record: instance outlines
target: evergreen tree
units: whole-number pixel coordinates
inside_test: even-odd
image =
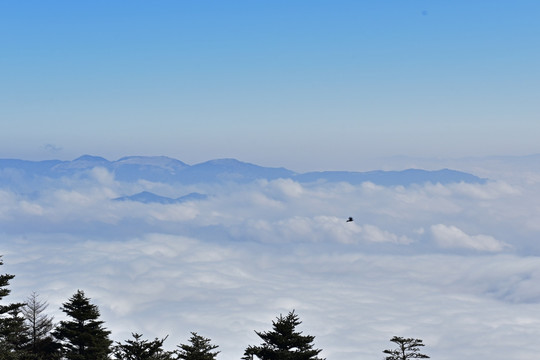
[[[15,359],[21,358],[24,346],[28,339],[25,336],[24,319],[20,315],[20,308],[25,304],[21,303],[16,303],[6,304],[0,303],[0,360]],[[8,287],[11,281],[16,276],[9,274],[0,274],[0,300],[9,295],[11,291]],[[3,265],[3,262],[0,255],[0,265]]]
[[[393,350],[384,350],[383,353],[390,355],[386,357],[385,356],[385,360],[406,360],[418,358],[430,358],[427,355],[420,353],[420,347],[424,347],[423,341],[419,339],[406,338],[395,336],[389,341],[396,343],[398,346],[398,348]]]
[[[14,309],[9,312],[9,316],[3,319],[2,325],[0,328],[0,335],[2,339],[0,343],[0,360],[10,360],[29,359],[28,351],[27,350],[30,343],[30,339],[27,334],[28,329],[24,321],[24,319],[20,314],[20,309]]]
[[[156,338],[152,341],[142,340],[142,334],[132,333],[134,340],[127,340],[123,343],[117,342],[113,349],[114,358],[117,360],[172,360],[172,352],[164,351],[162,346],[167,337],[160,339]]]
[[[103,327],[103,321],[98,320],[100,313],[98,307],[90,303],[90,299],[86,297],[83,291],[78,290],[60,309],[72,319],[69,321],[61,321],[53,333],[53,334],[62,344],[62,350],[65,357],[70,360],[106,360],[110,352],[111,341],[109,339],[110,332]]]
[[[0,327],[5,319],[10,317],[10,313],[21,308],[25,304],[21,303],[15,303],[4,305],[0,303]],[[9,295],[11,291],[8,287],[11,281],[15,276],[10,274],[0,274],[0,300]],[[0,255],[0,265],[4,264]]]
[[[264,342],[259,346],[249,346],[245,351],[243,359],[250,360],[255,356],[262,360],[324,360],[316,356],[323,350],[317,349],[313,349],[313,344],[314,336],[304,335],[300,332],[296,331],[296,327],[301,324],[299,317],[295,314],[294,310],[284,317],[280,314],[276,321],[273,321],[273,330],[268,332],[255,332]]]
[[[182,344],[178,346],[179,350],[177,351],[178,359],[189,360],[215,360],[217,355],[219,354],[219,351],[212,351],[219,347],[216,345],[212,345],[210,339],[203,337],[199,335],[195,332],[191,332],[192,336],[190,337],[189,341],[191,345],[187,344]]]
[[[28,336],[30,340],[29,347],[30,358],[34,360],[45,360],[58,359],[60,355],[60,344],[54,340],[51,334],[53,327],[53,317],[48,316],[43,312],[48,308],[48,303],[38,300],[38,294],[34,292],[27,298],[25,306],[21,308],[22,313],[25,319],[28,329]]]

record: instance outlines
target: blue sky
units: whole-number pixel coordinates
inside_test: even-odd
[[[0,40],[2,47],[0,82],[1,157],[72,159],[87,152],[113,159],[132,154],[170,156],[192,163],[224,156],[271,166],[284,166],[297,170],[326,169],[355,169],[365,158],[396,155],[450,157],[539,153],[538,93],[540,53],[538,48],[540,4],[536,1],[381,1],[104,1],[82,2],[64,1],[3,1],[0,5]]]

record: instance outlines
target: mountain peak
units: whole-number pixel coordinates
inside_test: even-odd
[[[360,184],[364,182],[370,182],[385,186],[437,183],[443,184],[464,182],[469,183],[482,183],[487,180],[471,174],[448,169],[436,170],[430,170],[410,169],[398,171],[385,171],[379,170],[366,172],[336,171],[311,172],[299,174],[285,168],[279,168],[267,167],[245,162],[232,158],[224,158],[211,160],[193,165],[188,165],[178,160],[164,156],[128,156],[112,162],[102,157],[89,155],[84,155],[72,161],[52,161],[32,162],[0,159],[0,171],[4,168],[23,170],[29,179],[36,175],[52,178],[64,176],[77,176],[97,167],[103,167],[112,173],[117,181],[134,183],[143,180],[167,184],[188,184],[229,182],[244,183],[260,180],[291,179],[300,183],[339,182],[346,182],[352,184]],[[8,179],[14,186],[18,183]],[[143,198],[149,194],[142,194]]]
[[[89,155],[86,154],[79,157],[72,161],[77,162],[83,162],[81,161],[90,162],[109,162],[108,160],[102,157],[97,156]]]
[[[115,164],[128,165],[139,165],[162,166],[167,167],[171,166],[178,167],[184,167],[189,166],[181,161],[176,159],[165,156],[125,156],[114,162]]]
[[[243,162],[233,158],[219,158],[221,159],[216,159],[210,160],[202,163],[200,164],[205,164],[217,166],[226,166],[247,165],[254,165],[249,163]]]

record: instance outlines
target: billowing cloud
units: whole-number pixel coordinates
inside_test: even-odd
[[[480,251],[498,252],[504,250],[508,245],[488,235],[471,235],[467,234],[455,226],[448,226],[443,224],[431,225],[431,231],[436,242],[441,246],[445,248],[461,248],[472,249]]]
[[[349,244],[301,243],[272,244],[219,241],[210,242],[190,237],[155,233],[130,238],[89,240],[58,234],[13,238],[4,249],[5,271],[15,274],[12,297],[20,298],[35,290],[51,303],[51,310],[61,320],[63,315],[54,311],[78,288],[83,289],[100,306],[103,318],[116,339],[126,339],[133,330],[150,337],[169,335],[168,347],[185,340],[192,330],[212,338],[221,347],[223,360],[239,358],[247,345],[258,342],[252,330],[267,330],[276,315],[295,309],[303,321],[302,331],[316,336],[316,345],[323,348],[326,358],[374,357],[389,345],[388,340],[395,334],[424,338],[431,357],[450,359],[474,353],[481,358],[491,354],[493,349],[482,345],[489,339],[502,353],[519,345],[525,359],[536,351],[534,337],[540,326],[540,320],[532,316],[540,305],[540,262],[535,258],[510,255],[499,256],[384,254],[370,254],[362,247]]]
[[[434,224],[451,224],[459,230],[473,221],[476,234],[497,234],[492,239],[477,235],[473,238],[452,228],[434,227],[430,237],[445,248],[459,247],[474,250],[500,251],[501,243],[509,244],[518,251],[526,250],[529,254],[532,246],[540,253],[540,247],[529,241],[537,235],[540,211],[535,204],[540,198],[537,184],[527,188],[499,181],[482,184],[463,184],[384,187],[370,183],[354,186],[347,184],[328,184],[302,185],[289,179],[257,182],[243,185],[198,185],[174,187],[170,185],[142,181],[133,185],[116,181],[111,173],[101,168],[96,168],[77,179],[62,178],[31,196],[6,189],[1,191],[0,222],[7,231],[20,231],[31,226],[33,231],[75,231],[76,227],[101,235],[111,231],[111,226],[115,226],[114,232],[146,232],[165,231],[177,234],[193,234],[197,232],[213,236],[219,233],[238,240],[258,240],[266,242],[313,241],[348,243],[352,244],[364,242],[403,245],[425,244],[426,236],[417,229],[428,229]],[[117,197],[134,194],[141,191],[152,191],[160,195],[175,198],[191,192],[208,194],[207,200],[177,204],[146,204],[129,201],[121,202],[112,200]],[[355,223],[345,224],[344,220],[351,215]]]
[[[540,183],[499,179],[482,184],[433,184],[387,187],[366,183],[355,186],[346,183],[302,185],[289,179],[237,184],[175,186],[145,181],[127,184],[117,181],[109,171],[97,168],[80,177],[54,179],[35,192],[0,188],[0,254],[4,255],[3,271],[14,274],[12,299],[22,300],[34,290],[51,304],[49,308],[59,321],[64,316],[55,309],[78,289],[83,289],[100,307],[105,321],[117,341],[129,338],[131,332],[139,332],[150,338],[170,335],[166,343],[169,348],[187,340],[190,331],[196,331],[220,345],[222,360],[239,359],[247,345],[260,343],[252,330],[268,330],[274,317],[295,308],[303,322],[301,331],[317,336],[315,342],[327,359],[379,358],[393,335],[424,338],[427,353],[435,359],[475,358],[506,359],[531,359],[539,352],[535,335],[540,332],[540,320],[534,315],[540,311],[540,246],[537,241],[540,231]],[[206,199],[175,204],[143,203],[113,199],[147,190],[172,199],[193,192],[208,194]]]
[[[390,232],[382,230],[375,226],[369,225],[364,225],[362,229],[364,239],[375,242],[387,242],[399,244],[407,244],[413,241],[405,236],[398,236]]]

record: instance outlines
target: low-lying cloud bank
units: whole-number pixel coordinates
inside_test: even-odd
[[[455,226],[447,226],[443,224],[431,225],[431,231],[436,242],[443,248],[461,248],[472,249],[480,251],[499,252],[509,245],[495,239],[494,237],[485,235],[472,235],[467,234]]]
[[[80,287],[99,304],[104,319],[117,340],[127,339],[131,331],[143,332],[147,337],[170,335],[169,346],[185,341],[192,330],[212,338],[221,347],[223,359],[238,359],[247,345],[259,343],[252,330],[267,330],[275,316],[295,308],[304,322],[302,330],[316,336],[316,345],[324,349],[324,354],[329,360],[380,356],[380,352],[389,346],[388,339],[395,334],[419,337],[425,340],[430,356],[442,359],[466,358],[473,354],[477,357],[528,359],[538,350],[537,339],[540,321],[536,315],[540,307],[540,264],[538,258],[504,254],[484,256],[434,254],[367,254],[360,248],[344,244],[330,247],[323,243],[275,244],[248,242],[212,242],[174,235],[153,233],[134,238],[86,240],[60,234],[32,235],[11,239],[4,251],[7,270],[17,275],[13,282],[13,297],[22,297],[36,290],[56,308]]]
[[[525,183],[505,177],[478,184],[431,184],[404,186],[381,186],[367,182],[357,185],[342,183],[301,184],[290,179],[263,180],[244,184],[173,185],[144,181],[128,184],[116,180],[105,168],[95,168],[82,179],[63,178],[35,192],[15,192],[9,188],[0,189],[0,253],[4,255],[3,271],[15,274],[11,299],[23,299],[34,290],[49,301],[58,321],[63,316],[54,310],[78,289],[82,289],[101,307],[103,318],[117,340],[127,339],[133,331],[150,338],[170,334],[167,344],[171,347],[187,340],[190,331],[196,331],[221,346],[221,360],[239,359],[247,345],[260,343],[253,330],[268,330],[275,316],[295,309],[303,321],[302,331],[316,336],[315,344],[328,359],[379,358],[393,335],[419,337],[425,340],[427,353],[434,358],[534,359],[540,349],[536,342],[540,329],[540,242],[540,182],[529,176]],[[174,199],[193,192],[209,195],[205,199],[169,204],[113,200],[145,190]],[[345,221],[351,215],[354,222]]]
[[[540,229],[536,204],[540,198],[539,184],[534,184],[526,188],[499,181],[476,184],[459,183],[446,185],[434,184],[386,187],[367,182],[356,186],[345,183],[330,183],[302,185],[289,179],[263,180],[247,184],[228,184],[175,187],[171,185],[145,182],[130,184],[118,182],[103,169],[93,169],[92,178],[77,183],[70,179],[69,184],[28,194],[15,193],[8,189],[0,189],[0,224],[7,234],[34,232],[75,233],[107,237],[112,233],[130,235],[151,232],[163,232],[175,235],[188,235],[213,241],[219,238],[240,241],[281,242],[316,242],[358,244],[394,244],[396,249],[400,247],[414,247],[415,251],[444,252],[455,250],[483,252],[511,252],[539,254],[540,246],[531,240],[535,239]],[[178,197],[195,191],[208,196],[198,200],[167,204],[114,200],[129,193],[150,190],[165,196]],[[354,217],[354,222],[344,222],[350,216]]]

